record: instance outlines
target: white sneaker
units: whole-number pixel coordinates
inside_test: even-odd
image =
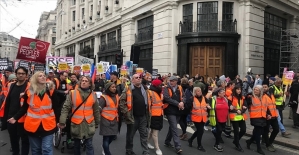
[[[102,155],[106,155],[105,154],[104,150],[101,144],[102,154]]]
[[[208,129],[205,125],[204,128],[204,130],[208,131]]]
[[[149,143],[147,144],[149,149],[154,149],[154,146],[153,146]]]
[[[162,155],[162,151],[159,149],[156,150],[156,155]]]

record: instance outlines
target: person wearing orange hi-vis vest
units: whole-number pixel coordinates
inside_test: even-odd
[[[232,93],[231,96],[228,97],[228,101],[230,109],[229,110],[229,117],[233,127],[234,131],[234,139],[233,144],[235,144],[235,147],[238,151],[243,152],[244,152],[239,142],[239,141],[243,136],[246,132],[246,124],[245,120],[247,119],[246,111],[247,109],[247,103],[245,99],[242,95],[241,91],[242,91],[241,87],[238,85],[232,89]]]
[[[68,122],[70,125],[70,129],[71,135],[74,140],[74,155],[81,155],[81,140],[83,140],[86,147],[86,155],[94,155],[94,148],[92,143],[95,132],[100,120],[99,103],[96,95],[93,91],[94,85],[91,78],[83,75],[79,81],[79,88],[70,91],[65,102],[61,111],[61,114],[58,126],[60,128],[64,128],[68,125],[66,119],[67,121],[67,116],[69,121]],[[70,109],[73,113],[69,116]]]
[[[4,70],[4,77],[3,75],[1,81],[2,89],[1,94],[4,94],[5,98],[8,94],[8,85],[9,81],[8,79],[10,74],[13,74],[13,70],[12,67],[9,66],[8,68]]]
[[[183,90],[181,86],[177,84],[178,80],[179,79],[175,76],[171,76],[169,79],[170,82],[167,85],[163,90],[164,112],[168,120],[169,126],[168,134],[167,135],[164,144],[167,147],[172,147],[174,146],[170,143],[173,138],[176,153],[179,154],[182,152],[180,140],[178,133],[177,123],[178,125],[180,118],[180,110],[184,110],[184,104],[183,102],[184,94]]]
[[[198,143],[197,149],[203,152],[205,152],[206,151],[202,145],[202,143],[201,142],[204,131],[204,126],[208,119],[208,114],[207,110],[211,108],[206,97],[203,96],[202,91],[200,87],[194,87],[193,90],[192,95],[193,96],[186,100],[188,104],[192,105],[191,115],[191,119],[194,124],[196,128],[196,130],[193,134],[189,140],[188,138],[189,147],[192,147],[192,143],[195,138],[197,138],[197,145]]]
[[[151,90],[149,92],[151,100],[152,103],[150,108],[151,110],[151,119],[150,130],[148,138],[148,147],[151,149],[156,149],[155,151],[157,155],[162,155],[162,152],[159,147],[158,140],[158,133],[163,127],[163,104],[162,85],[162,81],[157,79],[156,79],[152,81],[152,82],[149,89]],[[149,142],[152,138],[154,142],[154,146],[152,146]]]
[[[103,154],[107,155],[111,155],[111,153],[109,147],[110,144],[118,133],[118,125],[119,119],[118,112],[119,102],[119,98],[116,87],[116,84],[112,82],[108,82],[104,87],[105,91],[99,100],[99,104],[101,116],[100,127],[100,133],[103,137],[103,141],[102,146],[103,150]]]
[[[132,84],[130,85],[126,85],[120,98],[120,105],[119,103],[120,109],[122,114],[124,114],[126,125],[127,123],[126,144],[126,155],[136,155],[133,150],[133,139],[137,129],[140,135],[140,141],[143,153],[143,155],[149,155],[149,149],[147,143],[148,133],[147,128],[150,124],[151,111],[150,110],[151,102],[149,94],[148,88],[141,83],[142,79],[141,75],[135,73],[132,77]]]
[[[27,73],[28,75],[28,71],[27,69],[23,67],[18,67],[15,72],[17,77],[17,82],[11,83],[8,84],[8,88],[7,90],[8,92],[7,96],[0,109],[0,117],[2,117],[2,126],[1,130],[5,130],[8,129],[13,155],[24,154],[24,155],[28,155],[29,153],[29,141],[28,137],[24,132],[24,115],[23,115],[19,118],[15,118],[15,116],[21,108],[23,105],[23,98],[21,98],[24,93],[28,88],[30,84],[26,81]],[[16,123],[10,123],[6,121],[11,118],[13,117],[17,120]],[[20,148],[19,142],[21,138],[21,151]],[[15,74],[11,74],[10,76],[14,75]]]
[[[12,117],[7,121],[14,125],[25,113],[26,115],[24,122],[24,128],[29,139],[31,150],[32,155],[53,155],[53,135],[57,129],[56,124],[57,118],[58,120],[59,109],[57,109],[58,97],[54,90],[54,86],[53,82],[46,82],[46,77],[43,71],[39,71],[32,76],[30,80],[30,86],[28,90],[26,90],[22,97],[24,102],[20,110]],[[17,73],[22,73],[18,71]]]

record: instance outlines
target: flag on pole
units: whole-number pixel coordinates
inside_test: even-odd
[[[95,64],[93,63],[91,67],[91,77],[93,84],[95,81],[96,76],[94,75],[96,75],[95,70]]]

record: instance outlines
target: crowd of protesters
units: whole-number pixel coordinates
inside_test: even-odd
[[[163,127],[164,120],[168,121],[169,127],[164,142],[164,146],[171,148],[178,154],[183,153],[182,140],[186,140],[189,147],[193,147],[193,142],[196,138],[196,147],[199,151],[206,152],[205,147],[202,141],[203,133],[211,125],[211,130],[215,138],[214,149],[219,152],[224,152],[222,134],[231,139],[237,151],[244,152],[240,142],[246,131],[246,120],[250,118],[250,123],[254,128],[251,138],[245,141],[249,150],[252,143],[256,144],[258,153],[265,154],[261,147],[261,137],[268,151],[275,152],[273,143],[280,130],[282,136],[287,137],[291,134],[285,131],[282,112],[286,104],[283,96],[287,93],[291,95],[289,104],[295,128],[299,128],[298,119],[298,108],[299,76],[295,78],[288,92],[283,91],[281,78],[268,75],[263,81],[258,74],[255,79],[250,72],[242,81],[238,74],[233,81],[228,77],[223,76],[208,77],[206,81],[204,77],[197,74],[193,78],[186,74],[181,78],[175,74],[153,76],[149,74],[138,74],[121,76],[116,72],[110,73],[110,79],[106,80],[105,75],[97,75],[95,82],[89,76],[80,76],[63,72],[55,74],[51,69],[47,76],[42,72],[36,72],[29,78],[27,69],[21,66],[15,70],[9,67],[4,71],[1,83],[1,102],[0,115],[2,123],[1,130],[8,130],[12,155],[28,155],[30,148],[32,155],[53,155],[53,136],[59,130],[67,130],[67,147],[74,150],[74,155],[79,155],[83,139],[87,155],[93,155],[94,151],[92,141],[97,128],[99,127],[99,133],[103,138],[102,148],[105,155],[111,155],[109,147],[113,140],[117,140],[117,135],[121,129],[122,121],[127,125],[126,140],[124,147],[127,155],[135,155],[133,147],[133,140],[137,130],[140,135],[140,142],[143,155],[150,155],[149,149],[155,149],[156,155],[163,155],[158,142],[159,132]],[[188,138],[187,126],[195,127],[195,132]],[[100,97],[94,92],[103,92]],[[178,130],[177,124],[181,126],[182,132]],[[270,128],[272,132],[269,137]]]

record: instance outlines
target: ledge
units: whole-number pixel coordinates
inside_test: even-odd
[[[240,38],[240,34],[236,33],[222,32],[192,32],[188,33],[185,33],[177,35],[176,38],[177,39],[191,38],[198,37],[227,37]]]

